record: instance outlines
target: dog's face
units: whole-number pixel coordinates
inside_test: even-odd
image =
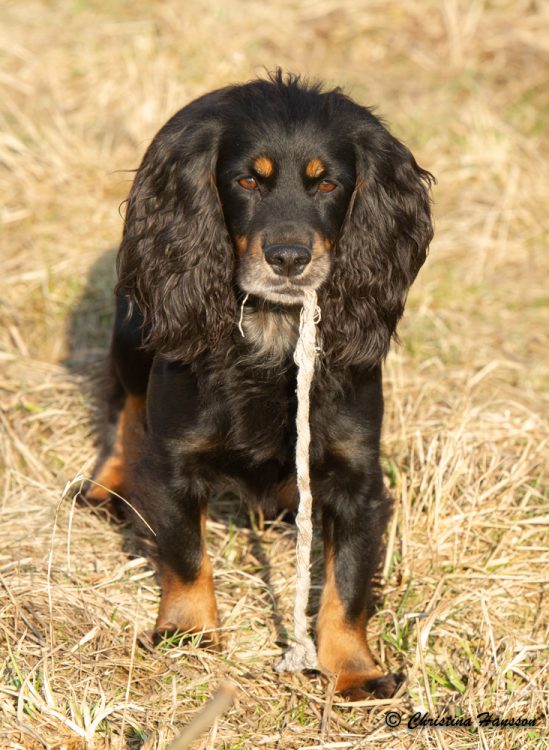
[[[330,131],[305,126],[292,133],[281,128],[269,137],[259,138],[253,131],[247,138],[244,125],[240,133],[227,133],[220,146],[216,175],[216,181],[226,223],[235,247],[237,256],[236,282],[242,291],[273,302],[292,305],[301,303],[304,289],[318,289],[330,275],[331,256],[345,218],[356,180],[354,151],[351,144],[336,143]]]

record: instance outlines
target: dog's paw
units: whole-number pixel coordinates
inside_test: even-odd
[[[343,672],[339,674],[336,684],[336,690],[346,699],[352,701],[362,700],[373,696],[377,698],[384,699],[393,697],[396,693],[404,680],[404,676],[400,673],[395,673],[383,674],[377,671],[371,671],[369,672]]]

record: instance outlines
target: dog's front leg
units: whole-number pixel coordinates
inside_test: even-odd
[[[172,505],[168,512],[166,507],[156,528],[159,562],[159,575],[162,592],[159,610],[154,632],[157,641],[178,631],[196,634],[203,634],[202,645],[218,645],[218,618],[211,565],[206,549],[205,539],[206,505],[204,501],[196,497],[190,488],[186,487],[179,497],[163,502],[164,506]]]
[[[337,489],[333,486],[334,480],[330,479],[332,501],[325,503],[323,509],[325,580],[317,624],[319,662],[324,669],[337,675],[336,690],[352,700],[358,700],[370,694],[380,697],[391,697],[402,680],[395,674],[384,675],[375,664],[366,637],[367,620],[372,607],[371,583],[379,563],[383,533],[390,513],[391,501],[384,489],[380,470],[374,479],[355,480],[352,495],[348,486]]]
[[[154,364],[147,393],[147,431],[142,459],[136,468],[136,488],[143,514],[154,530],[157,545],[159,577],[162,591],[160,606],[154,632],[156,641],[177,631],[203,635],[202,644],[218,645],[218,618],[211,564],[206,550],[205,533],[207,505],[211,489],[205,466],[209,443],[206,431],[200,427],[196,383],[189,368],[157,359]]]

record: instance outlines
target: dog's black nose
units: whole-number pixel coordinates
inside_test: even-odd
[[[264,251],[265,258],[276,274],[291,277],[301,274],[305,268],[311,261],[311,251],[308,247],[301,245],[274,244],[266,247]]]

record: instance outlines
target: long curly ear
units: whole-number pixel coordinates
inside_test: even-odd
[[[137,173],[128,201],[123,238],[118,257],[119,280],[116,293],[128,296],[131,302],[138,306],[144,317],[144,344],[149,348],[182,361],[190,361],[206,349],[216,347],[234,325],[236,304],[232,286],[234,266],[234,253],[225,225],[214,179],[220,128],[219,121],[215,114],[219,91],[192,103],[175,115],[154,138]]]
[[[357,152],[357,181],[339,242],[336,248],[330,279],[321,296],[323,346],[326,359],[332,366],[343,367],[353,364],[375,366],[386,356],[398,321],[402,314],[408,290],[426,257],[428,245],[433,235],[428,188],[434,179],[431,174],[419,167],[409,150],[390,134],[369,111],[363,109],[368,121],[367,132],[355,137]]]

